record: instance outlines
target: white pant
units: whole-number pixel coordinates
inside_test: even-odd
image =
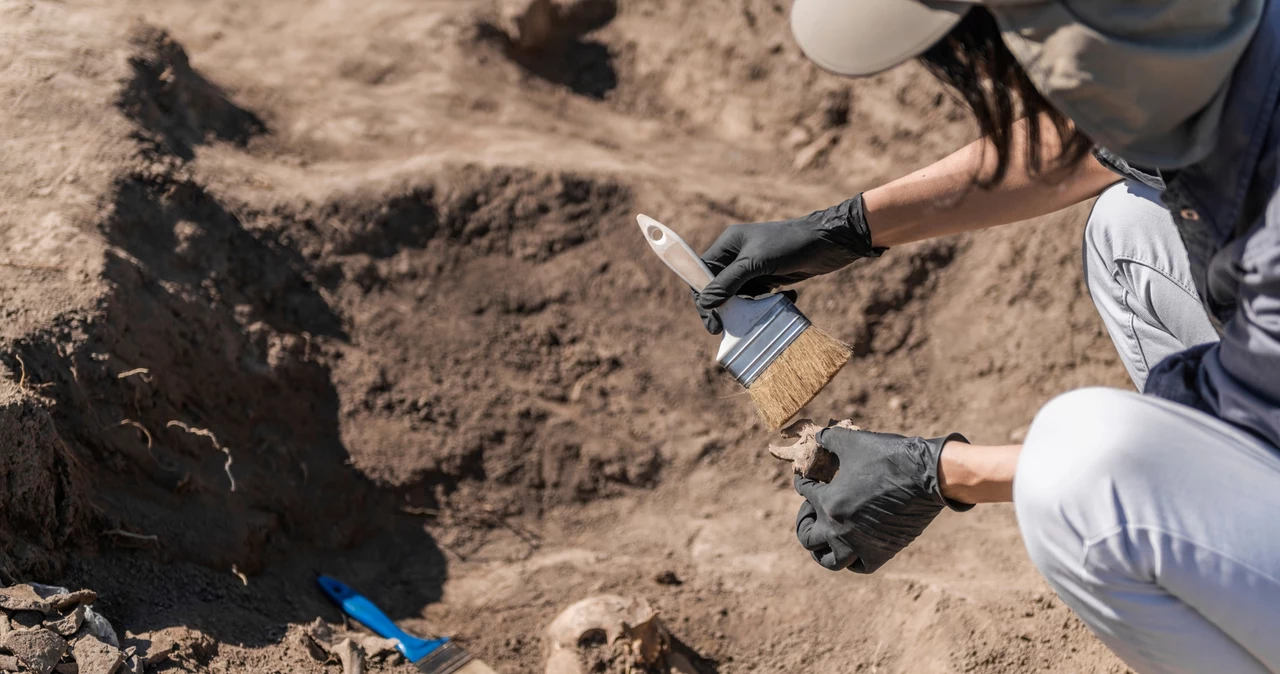
[[[1042,408],[1028,432],[1016,473],[1013,495],[1020,528],[1031,559],[1061,597],[1111,649],[1141,674],[1206,672],[1229,674],[1280,671],[1280,451],[1238,428],[1190,408],[1130,392],[1091,387],[1061,395]],[[1191,285],[1185,251],[1172,222],[1153,190],[1136,183],[1121,183],[1100,196],[1090,217],[1085,239],[1085,263],[1089,290],[1134,381],[1141,388],[1149,367],[1175,351],[1217,338]]]

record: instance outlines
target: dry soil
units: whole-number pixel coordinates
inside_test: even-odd
[[[610,24],[549,54],[518,54],[502,37],[491,4],[461,0],[0,0],[0,443],[0,570],[5,578],[96,589],[99,608],[133,644],[178,644],[168,672],[338,672],[309,656],[298,626],[339,616],[313,587],[315,573],[329,573],[366,592],[412,631],[454,636],[502,672],[541,671],[540,631],[569,603],[598,592],[645,598],[676,634],[716,672],[1119,672],[1124,670],[1056,600],[1025,557],[1009,507],[945,515],[911,548],[873,577],[823,571],[794,541],[790,467],[774,460],[747,398],[713,364],[714,350],[679,283],[647,250],[632,217],[643,210],[705,247],[726,224],[807,213],[922,165],[971,138],[963,112],[912,65],[858,83],[838,80],[807,64],[788,37],[785,2],[625,0]],[[961,430],[980,443],[1016,440],[1048,397],[1084,384],[1124,385],[1124,375],[1080,281],[1082,208],[1016,226],[904,247],[803,286],[798,304],[821,327],[855,346],[854,361],[805,411],[810,417],[850,419],[863,428],[924,434]]]

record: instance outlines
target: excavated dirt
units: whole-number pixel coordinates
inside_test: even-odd
[[[602,593],[645,598],[712,672],[1121,672],[1122,668],[1055,599],[1024,556],[1009,507],[946,515],[888,568],[869,578],[822,571],[794,541],[790,467],[774,460],[748,400],[714,364],[714,350],[679,283],[647,251],[632,218],[644,210],[706,247],[726,224],[806,213],[935,159],[972,137],[963,112],[911,65],[858,83],[831,78],[807,63],[788,38],[785,2],[621,2],[608,25],[537,54],[515,48],[494,2],[447,0],[214,2],[0,0],[0,245],[0,513],[0,579],[93,588],[126,647],[175,653],[159,671],[338,672],[293,636],[316,619],[340,620],[313,585],[316,573],[329,573],[366,592],[409,630],[453,636],[500,671],[541,672],[540,631],[572,601]],[[854,361],[805,411],[871,429],[934,435],[954,428],[981,442],[1018,440],[1043,400],[1079,385],[1127,381],[1080,282],[1079,243],[1085,209],[1014,227],[909,246],[803,286],[798,304],[819,326],[855,347]],[[389,659],[373,671],[414,671]]]

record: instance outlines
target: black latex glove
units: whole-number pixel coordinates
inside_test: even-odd
[[[796,476],[795,487],[806,500],[799,510],[796,525],[798,539],[818,563],[832,571],[846,568],[859,573],[874,572],[915,539],[945,506],[964,511],[973,506],[947,500],[942,496],[937,468],[943,445],[948,440],[968,441],[962,436],[954,433],[944,438],[927,439],[831,427],[816,435],[820,446],[837,455],[840,468],[830,484]]]
[[[838,270],[860,258],[878,256],[886,249],[873,247],[864,211],[862,195],[858,195],[838,205],[792,220],[729,226],[701,257],[716,276],[700,293],[695,293],[695,305],[709,333],[719,334],[723,326],[713,310],[733,295],[758,296],[772,292],[779,287]]]

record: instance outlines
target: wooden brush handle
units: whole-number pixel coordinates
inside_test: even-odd
[[[647,242],[660,259],[694,290],[700,292],[715,276],[702,260],[685,242],[682,238],[669,228],[646,215],[641,214],[636,217]]]

